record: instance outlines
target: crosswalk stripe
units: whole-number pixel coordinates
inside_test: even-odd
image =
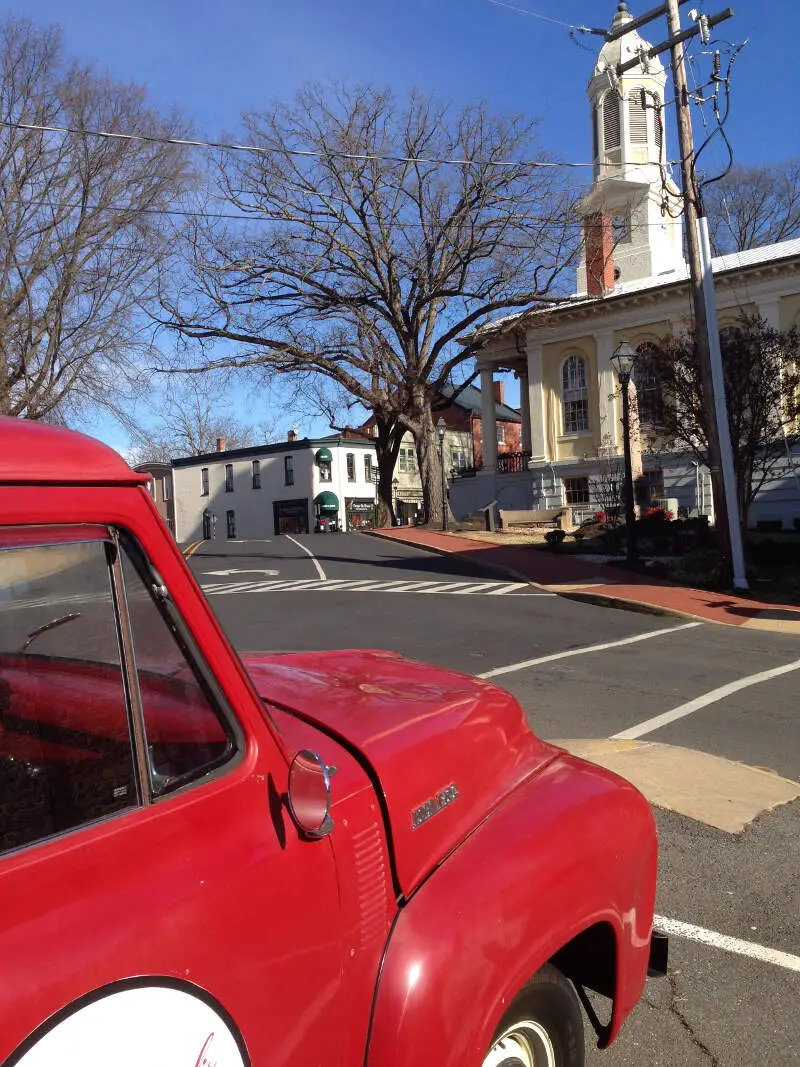
[[[302,592],[376,592],[463,595],[506,595],[521,594],[543,596],[554,596],[555,594],[537,590],[526,583],[509,583],[465,581],[447,582],[431,580],[385,579],[273,580],[229,583],[211,583],[203,587],[207,595],[227,595],[239,593]]]

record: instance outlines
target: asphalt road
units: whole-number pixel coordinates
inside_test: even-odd
[[[544,738],[606,738],[745,678],[754,682],[646,734],[648,740],[687,747],[771,770],[795,781],[800,771],[800,725],[797,714],[800,679],[800,639],[709,624],[690,626],[677,620],[576,603],[493,575],[460,561],[362,535],[333,534],[250,542],[217,542],[202,546],[189,561],[233,644],[240,650],[308,650],[356,647],[388,648],[414,658],[474,674],[514,668],[493,679],[517,696],[535,730]],[[800,963],[800,801],[760,817],[741,834],[733,835],[668,811],[656,811],[661,843],[658,914],[745,942],[745,949],[731,953],[687,937],[672,938],[670,981],[650,984],[645,997],[611,1051],[589,1053],[588,1063],[607,1066],[708,1064],[732,1067],[800,1065],[800,973],[791,962]],[[796,662],[798,669],[762,681],[758,675]],[[791,954],[783,964],[765,961],[765,948]]]

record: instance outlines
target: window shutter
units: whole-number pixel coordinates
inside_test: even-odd
[[[603,100],[603,125],[604,151],[620,147],[620,101],[615,91],[608,91]]]
[[[648,144],[647,120],[647,109],[645,105],[645,94],[643,89],[635,88],[628,94],[628,109],[630,136],[630,144]]]

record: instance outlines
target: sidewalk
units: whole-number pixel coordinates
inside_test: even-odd
[[[679,586],[566,555],[560,555],[529,546],[511,545],[476,540],[456,534],[447,534],[414,527],[400,527],[373,531],[374,535],[399,541],[441,554],[455,554],[483,566],[488,571],[535,583],[552,592],[572,598],[656,614],[671,615],[748,628],[800,635],[800,609],[750,600],[745,597],[715,593],[693,588]]]

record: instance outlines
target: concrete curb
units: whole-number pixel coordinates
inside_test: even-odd
[[[578,589],[563,589],[556,585],[549,585],[537,582],[521,572],[495,564],[488,564],[469,556],[469,561],[489,575],[507,576],[541,590],[558,595],[562,598],[608,608],[661,617],[668,617],[740,629],[745,628],[745,624],[734,623],[636,599]],[[367,535],[377,537],[387,542],[396,542],[420,551],[446,557],[462,555],[432,546],[409,541],[376,531],[361,531]],[[763,620],[760,631],[786,633],[786,629],[777,624],[773,627],[768,625],[769,620]]]
[[[553,586],[544,586],[545,589],[567,599],[593,604],[597,606],[617,608],[635,613],[671,617],[693,621],[713,623],[720,625],[740,627],[733,624],[683,611],[629,598],[617,597],[610,594],[602,594],[579,590],[561,590]]]
[[[543,591],[554,592],[545,586],[538,583],[522,573],[510,568],[497,564],[490,564],[468,556],[468,561],[489,576],[511,577],[515,580],[534,587]],[[386,542],[400,544],[419,551],[445,557],[457,557],[464,554],[456,552],[451,552],[429,545],[424,545],[394,537],[390,534],[384,534],[379,530],[359,531],[367,536],[376,537]]]

